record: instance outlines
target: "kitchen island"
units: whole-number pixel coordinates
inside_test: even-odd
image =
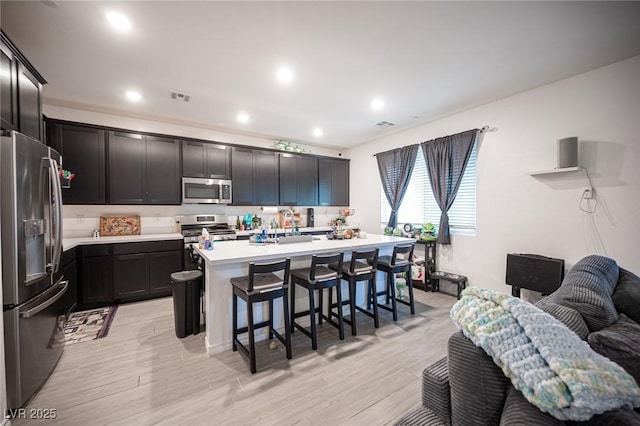
[[[324,235],[310,242],[284,244],[252,245],[247,241],[227,241],[214,244],[214,249],[206,251],[196,247],[197,252],[202,256],[205,264],[205,291],[206,333],[205,344],[209,355],[231,349],[232,337],[231,333],[232,289],[229,278],[247,275],[249,262],[264,263],[274,262],[289,257],[291,261],[291,268],[309,267],[312,254],[344,252],[346,262],[350,257],[351,251],[367,249],[376,247],[380,249],[380,255],[391,254],[395,244],[416,242],[412,239],[397,237],[368,234],[367,238],[359,239],[328,240]],[[278,329],[283,329],[282,299],[274,302],[274,326]],[[296,299],[296,308],[300,311],[308,308],[308,299],[307,292],[298,291]],[[256,323],[268,319],[268,305],[264,302],[262,308],[254,309]],[[238,312],[239,326],[246,325],[246,308],[243,303],[239,303]],[[264,339],[267,333],[265,329],[256,332],[256,340]],[[384,286],[384,280],[379,276],[377,282]],[[360,290],[360,299],[363,299],[364,292]],[[345,294],[347,290],[347,284],[343,282]]]

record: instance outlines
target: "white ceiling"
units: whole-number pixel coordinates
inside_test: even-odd
[[[381,136],[640,54],[640,2],[315,2],[145,2],[59,1],[56,8],[39,1],[1,1],[1,26],[49,82],[45,89],[45,102],[143,116],[217,129],[328,147],[352,146]],[[109,10],[121,11],[133,21],[133,29],[127,34],[117,33],[108,25],[104,14]],[[276,82],[275,73],[280,64],[290,64],[296,79],[286,88]],[[140,90],[145,98],[138,104],[130,104],[123,95],[130,87]],[[186,93],[193,97],[189,104],[169,100],[170,89]],[[382,111],[371,111],[370,104],[375,95],[384,98],[386,105]],[[239,111],[250,113],[251,121],[243,126],[235,120]],[[374,125],[382,119],[397,125],[384,131]],[[319,140],[311,134],[313,127],[322,127],[325,135]]]

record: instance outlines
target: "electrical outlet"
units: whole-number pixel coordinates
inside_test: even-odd
[[[84,220],[84,215],[80,214],[76,215],[76,223],[78,224],[82,224]]]
[[[593,192],[592,188],[586,188],[583,190],[583,194],[582,198],[585,199],[592,199],[593,197]]]

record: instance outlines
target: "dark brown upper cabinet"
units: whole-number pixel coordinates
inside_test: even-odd
[[[233,205],[278,205],[279,201],[279,184],[278,161],[277,152],[262,150],[256,150],[248,148],[234,148],[232,156]]]
[[[183,161],[183,176],[188,177],[194,177],[222,179],[231,179],[231,148],[220,144],[191,141],[182,141]]]
[[[6,130],[15,130],[38,140],[44,140],[42,113],[42,85],[47,83],[44,79],[11,41],[4,32],[0,31],[0,104],[1,108],[0,115],[0,126]]]
[[[180,144],[178,140],[131,133],[109,131],[108,136],[109,168],[109,201],[113,204],[155,204],[164,205],[181,204],[181,191]]]
[[[280,205],[290,206],[314,206],[318,204],[318,159],[314,157],[305,156],[287,153],[279,153],[279,189]]]
[[[106,132],[100,128],[58,123],[54,121],[47,120],[47,142],[62,155],[63,168],[72,172],[76,176],[71,180],[69,188],[63,188],[63,203],[68,204],[106,204]]]
[[[324,206],[349,206],[349,160],[321,158],[318,160],[319,192],[319,205]]]

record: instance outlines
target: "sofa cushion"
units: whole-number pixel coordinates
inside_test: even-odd
[[[593,349],[600,354],[610,359],[622,367],[640,384],[640,325],[630,319],[621,313],[619,320],[610,326],[597,332],[591,333],[588,337],[588,342]]]
[[[581,426],[640,426],[640,414],[633,410],[626,408],[622,408],[613,410],[597,415],[593,416],[589,421],[570,423],[570,425]]]
[[[428,408],[436,414],[441,419],[443,423],[449,424],[451,420],[451,402],[448,369],[448,361],[446,356],[424,370],[422,380],[422,402],[423,406]]]
[[[581,315],[574,309],[557,303],[552,301],[549,296],[542,299],[535,304],[535,306],[556,318],[579,336],[582,340],[586,340],[589,333],[589,330]]]
[[[523,394],[512,386],[510,386],[508,391],[500,421],[500,426],[555,426],[566,425],[563,421],[556,419],[549,414],[541,411],[535,406],[527,401]]]
[[[421,406],[406,414],[394,423],[395,426],[447,426],[448,424],[443,422],[435,413],[429,409]]]
[[[617,285],[612,297],[613,302],[619,313],[622,313],[640,325],[640,277],[620,267],[620,272]]]
[[[592,255],[584,258],[574,265],[565,277],[561,286],[556,292],[549,296],[553,302],[572,308],[580,313],[591,332],[600,330],[614,323],[619,317],[611,296],[618,281],[619,269],[617,263],[612,259],[596,255]]]
[[[455,425],[495,425],[499,423],[508,386],[510,382],[503,372],[485,352],[482,348],[477,347],[459,331],[451,336],[448,342],[449,381],[451,389],[451,422]]]

